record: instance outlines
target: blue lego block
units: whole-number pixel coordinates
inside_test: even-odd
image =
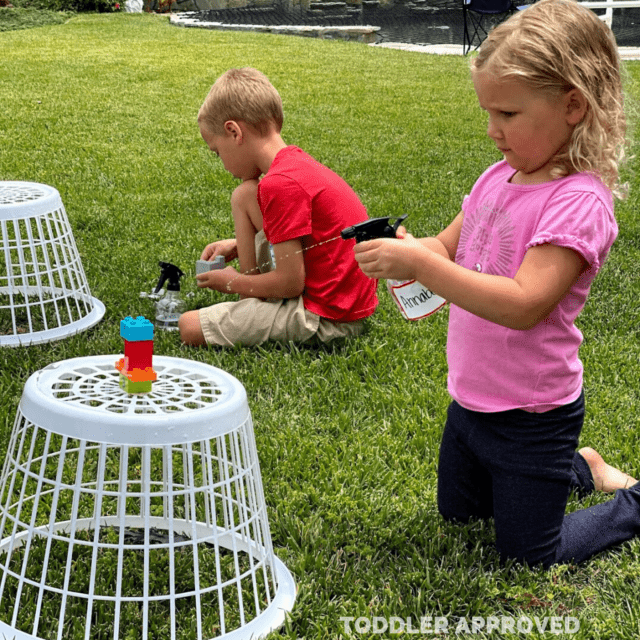
[[[144,341],[153,339],[154,326],[152,322],[151,322],[143,316],[139,316],[134,319],[130,316],[129,316],[120,321],[120,333],[121,337],[128,341]]]

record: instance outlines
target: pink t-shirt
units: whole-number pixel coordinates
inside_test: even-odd
[[[510,329],[480,318],[451,304],[447,351],[449,372],[448,386],[451,396],[465,408],[480,412],[497,412],[519,408],[538,413],[573,402],[581,394],[583,367],[577,354],[583,336],[574,323],[583,308],[593,280],[605,261],[618,230],[613,213],[613,200],[610,192],[595,176],[580,173],[538,185],[517,185],[509,182],[515,171],[504,161],[489,168],[480,178],[463,204],[464,220],[455,262],[463,267],[485,273],[514,278],[528,249],[537,245],[552,244],[573,249],[583,257],[588,264],[574,285],[547,318],[530,330]]]
[[[377,281],[369,279],[359,268],[353,253],[354,240],[343,241],[339,234],[343,229],[368,219],[366,209],[354,191],[341,177],[297,147],[287,146],[278,152],[268,171],[259,183],[258,200],[263,217],[265,237],[272,245],[300,237],[304,249],[305,287],[302,296],[305,308],[322,317],[339,322],[353,322],[372,315],[378,303],[376,293]]]

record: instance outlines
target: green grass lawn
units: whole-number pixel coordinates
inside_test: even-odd
[[[57,343],[0,351],[0,454],[4,454],[25,381],[32,373],[54,361],[85,355],[120,353],[119,320],[128,315],[153,315],[153,306],[138,295],[155,284],[158,260],[173,261],[189,273],[183,286],[192,308],[224,297],[195,289],[194,264],[206,242],[233,234],[228,202],[235,183],[199,137],[195,114],[214,80],[229,67],[251,65],[265,72],[282,94],[285,111],[283,136],[341,174],[358,191],[371,216],[411,214],[406,226],[416,235],[437,233],[460,209],[461,201],[483,169],[499,157],[485,133],[486,121],[477,105],[465,59],[377,49],[358,44],[279,36],[173,28],[158,15],[80,15],[61,25],[0,33],[0,96],[0,180],[29,180],[56,186],[65,205],[93,294],[106,304],[106,318],[93,330]],[[446,310],[417,323],[405,322],[380,284],[381,305],[364,336],[349,343],[320,349],[276,346],[229,351],[184,349],[175,333],[156,336],[155,353],[208,362],[236,376],[246,387],[253,415],[274,547],[300,586],[294,611],[279,637],[321,640],[347,637],[341,618],[445,616],[453,627],[461,616],[575,616],[581,623],[576,639],[637,639],[640,634],[640,543],[635,540],[579,566],[562,566],[547,572],[500,564],[492,547],[492,525],[451,526],[438,517],[435,492],[438,445],[449,399],[446,389]],[[616,208],[621,233],[579,323],[585,338],[581,354],[586,368],[587,417],[581,443],[597,447],[613,463],[639,476],[640,359],[637,266],[640,260],[640,182],[635,159],[626,169],[632,196]],[[630,101],[640,100],[640,62],[626,63]],[[607,498],[570,501],[572,510]],[[362,638],[399,637],[387,634],[361,634]]]

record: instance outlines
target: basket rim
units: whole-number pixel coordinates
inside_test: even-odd
[[[238,628],[210,640],[250,640],[264,637],[281,626],[294,606],[297,595],[297,587],[294,577],[284,563],[276,556],[271,547],[267,548],[253,541],[249,544],[237,533],[220,528],[220,537],[212,536],[221,548],[241,550],[253,554],[257,552],[263,555],[260,562],[265,561],[272,567],[276,584],[276,591],[272,600],[261,613]],[[26,632],[16,630],[7,623],[0,620],[0,633],[8,632],[16,640],[41,640],[40,636],[34,636]],[[9,551],[15,548],[15,543],[20,541],[11,536],[0,541],[0,551]],[[76,520],[76,530],[92,530],[95,523],[92,518]],[[190,528],[193,532],[194,522],[175,520],[173,525],[183,525],[176,528],[187,532]],[[161,518],[150,518],[151,524],[166,526],[170,524]],[[209,527],[199,523],[194,526],[207,535]],[[69,521],[55,524],[54,529],[63,529],[69,526]],[[30,540],[32,533],[26,530],[20,536]],[[103,599],[113,602],[114,598],[95,598],[95,600]],[[129,520],[144,521],[144,518],[137,517]],[[40,528],[50,535],[47,526]],[[148,598],[149,602],[156,598]],[[33,534],[38,532],[34,529]]]
[[[59,193],[57,189],[49,185],[34,182],[20,181],[0,181],[0,220],[23,219],[42,215],[62,209],[64,212],[64,207]],[[31,190],[36,197],[33,199],[23,200],[19,200],[9,203],[2,202],[2,197],[5,190],[9,191],[14,190],[16,195],[22,191],[26,191]]]
[[[81,357],[54,363],[31,375],[25,385],[18,411],[29,421],[40,428],[81,440],[133,446],[175,444],[200,441],[223,435],[242,427],[250,416],[246,392],[242,384],[232,375],[208,364],[175,357],[153,356],[153,366],[159,376],[151,393],[145,394],[128,394],[119,387],[119,371],[114,367],[121,354]]]
[[[85,316],[68,324],[44,330],[21,334],[12,333],[10,334],[0,335],[0,347],[25,347],[63,339],[84,331],[91,328],[99,323],[103,319],[106,310],[105,306],[99,299],[89,296],[92,306],[91,312]]]

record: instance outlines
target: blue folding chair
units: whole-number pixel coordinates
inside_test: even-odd
[[[474,40],[479,39],[474,49],[478,49],[482,42],[487,36],[492,27],[505,19],[518,10],[524,9],[529,5],[518,6],[511,0],[463,0],[463,19],[464,23],[463,46],[463,54],[467,55],[473,46]]]

